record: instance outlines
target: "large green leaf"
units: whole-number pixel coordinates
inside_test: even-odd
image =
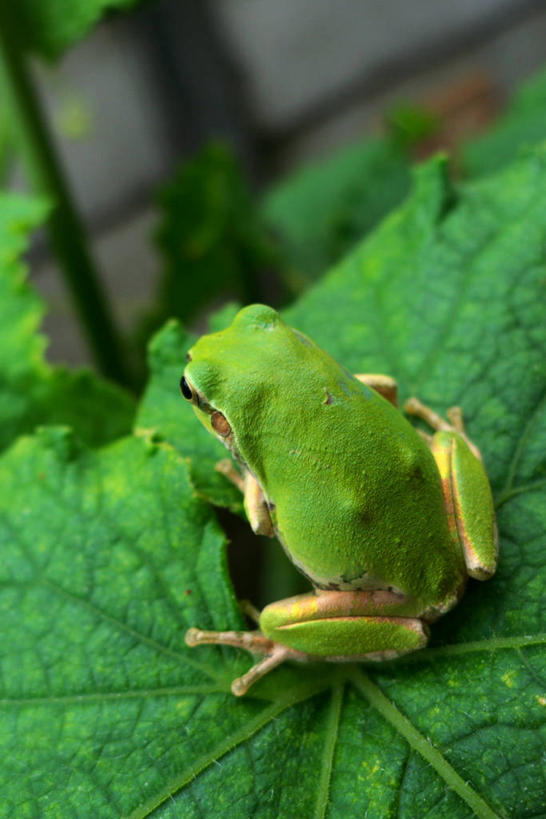
[[[210,625],[238,625],[239,617],[231,592],[223,582],[223,537],[206,503],[194,499],[185,461],[171,450],[137,437],[125,439],[96,454],[82,449],[64,428],[49,428],[34,438],[22,438],[0,461],[0,541],[2,551],[0,605],[2,611],[1,780],[2,816],[117,817],[164,791],[184,767],[202,757],[212,739],[221,746],[228,734],[247,730],[245,714],[260,715],[261,706],[249,702],[246,709],[220,717],[230,702],[226,680],[231,674],[218,656],[201,657],[189,656],[184,646],[184,629],[210,609]],[[215,740],[209,720],[217,721]]]
[[[409,165],[405,151],[390,139],[377,139],[360,143],[341,150],[327,159],[313,162],[274,186],[267,192],[262,205],[263,214],[276,232],[288,259],[294,267],[293,283],[301,288],[323,273],[381,220],[408,192],[410,181]]]
[[[187,650],[182,641],[187,625],[237,629],[241,622],[225,577],[223,542],[205,504],[194,497],[184,460],[176,450],[147,438],[126,439],[95,454],[82,451],[62,429],[21,441],[0,460],[0,535],[4,557],[0,599],[4,616],[2,675],[3,798],[8,815],[23,816],[191,816],[470,817],[532,817],[546,814],[543,761],[546,736],[544,587],[546,580],[544,462],[539,440],[544,431],[544,327],[541,303],[546,232],[546,157],[541,151],[523,158],[500,174],[453,193],[440,160],[421,167],[410,199],[285,316],[354,370],[385,371],[400,379],[403,395],[413,391],[440,411],[459,402],[492,476],[502,549],[498,574],[486,583],[473,582],[458,607],[434,626],[431,647],[399,661],[381,665],[297,666],[277,669],[239,701],[227,693],[230,678],[250,663],[236,650],[209,647]],[[157,368],[183,361],[188,341],[173,324],[155,339]]]
[[[19,258],[27,247],[29,232],[43,220],[48,208],[44,201],[0,192],[0,450],[20,434],[32,430],[37,424],[54,423],[70,423],[88,444],[98,444],[114,439],[130,430],[134,407],[132,399],[123,391],[86,371],[71,371],[61,367],[52,367],[44,361],[45,339],[37,333],[44,311],[43,305],[26,281],[26,268]]]
[[[45,0],[20,0],[11,12],[18,29],[18,39],[20,46],[39,55],[50,59],[58,57],[68,48],[83,38],[105,13],[112,11],[122,11],[135,5],[139,0]]]
[[[542,70],[525,83],[517,92],[504,114],[489,132],[464,146],[461,155],[461,165],[464,172],[473,177],[491,173],[514,159],[520,149],[525,146],[532,146],[546,139],[546,70]]]

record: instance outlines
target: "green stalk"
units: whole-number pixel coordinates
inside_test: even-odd
[[[50,240],[97,366],[104,374],[125,384],[129,380],[123,361],[121,340],[117,332],[98,276],[87,245],[85,233],[66,180],[63,175],[38,97],[25,62],[25,57],[17,42],[17,27],[14,20],[15,12],[10,9],[11,0],[0,0],[0,67],[4,75],[6,89],[13,112],[27,166],[27,171],[35,189],[53,202],[53,208],[48,221]]]

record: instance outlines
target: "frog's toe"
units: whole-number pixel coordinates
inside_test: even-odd
[[[274,644],[270,654],[266,656],[252,667],[248,672],[233,681],[231,687],[232,693],[237,696],[241,696],[247,693],[248,689],[258,680],[264,676],[270,671],[288,659],[296,659],[296,652],[285,646],[278,644]]]

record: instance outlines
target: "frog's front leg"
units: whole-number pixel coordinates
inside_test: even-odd
[[[492,495],[488,479],[483,465],[480,451],[467,435],[464,426],[462,412],[459,407],[452,407],[447,412],[449,423],[415,398],[411,398],[404,405],[404,410],[425,420],[436,432],[429,440],[429,445],[439,470],[445,502],[448,521],[453,539],[459,543],[463,551],[468,574],[475,579],[488,580],[495,572],[498,554],[497,535]]]
[[[245,469],[242,476],[230,459],[224,459],[216,464],[216,470],[227,477],[244,495],[244,507],[250,524],[255,534],[264,535],[271,537],[275,535],[269,511],[269,507],[263,491],[257,480],[249,471]]]
[[[428,639],[428,628],[420,618],[418,604],[410,598],[384,590],[370,591],[319,591],[290,598],[270,604],[262,611],[259,621],[260,630],[255,632],[206,632],[191,628],[186,635],[186,642],[192,646],[204,643],[231,645],[264,657],[243,676],[233,682],[232,691],[238,695],[244,694],[252,684],[273,668],[288,659],[303,661],[323,660],[330,661],[381,660],[393,658],[424,646]]]
[[[373,389],[381,395],[392,404],[396,407],[398,406],[397,391],[397,382],[392,377],[381,374],[367,374],[354,374],[355,378]]]

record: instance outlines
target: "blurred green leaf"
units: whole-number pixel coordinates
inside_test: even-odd
[[[441,120],[438,115],[424,106],[405,101],[399,101],[388,109],[385,116],[389,136],[401,149],[410,149],[422,140],[427,139],[434,135],[441,126]]]
[[[166,318],[174,316],[186,321],[208,306],[226,297],[236,297],[246,302],[261,298],[260,276],[277,261],[273,245],[256,210],[250,190],[238,161],[228,147],[221,144],[209,144],[195,158],[181,165],[173,181],[162,190],[159,198],[162,214],[157,240],[164,262],[159,288],[157,309],[147,320],[147,332],[160,326]]]
[[[2,99],[1,93],[2,89],[0,87],[0,185],[4,184],[8,172],[10,167],[13,151],[11,127],[9,113],[7,107]]]
[[[300,290],[338,260],[369,232],[409,192],[410,174],[407,157],[403,149],[385,138],[364,142],[342,150],[327,158],[311,163],[272,187],[263,199],[262,210],[265,218],[274,229],[289,262],[294,268],[292,284]]]
[[[461,168],[468,176],[475,177],[491,173],[513,160],[521,148],[532,146],[546,140],[546,70],[542,70],[525,83],[517,92],[504,114],[489,132],[464,146],[461,155]]]
[[[116,438],[130,430],[134,408],[133,400],[124,391],[86,371],[73,372],[65,368],[49,366],[44,359],[46,340],[37,331],[42,320],[44,307],[26,280],[27,272],[19,257],[26,250],[30,231],[41,223],[46,215],[48,207],[44,201],[0,192],[0,450],[20,434],[31,431],[37,424],[64,423],[72,425],[85,441],[92,445],[97,445]]]
[[[229,326],[242,306],[239,302],[231,301],[226,303],[220,308],[208,316],[208,332],[218,332]]]
[[[136,5],[139,0],[21,0],[13,6],[11,13],[18,30],[18,44],[24,49],[48,59],[58,58],[62,53],[87,35],[92,28],[108,12],[126,10]]]

